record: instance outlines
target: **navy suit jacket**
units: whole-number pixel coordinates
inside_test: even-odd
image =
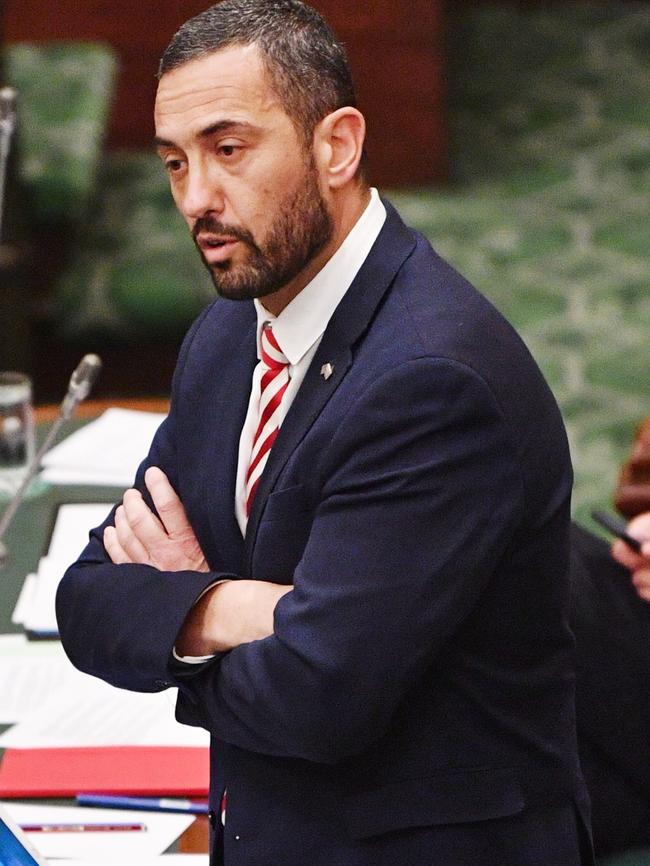
[[[171,408],[136,479],[140,489],[145,468],[155,463],[166,472],[184,504],[212,573],[164,573],[148,566],[110,564],[98,531],[63,580],[57,597],[63,644],[75,665],[118,686],[144,692],[179,685],[178,719],[212,732],[212,804],[216,810],[224,787],[229,794],[227,828],[215,827],[212,863],[345,866],[412,864],[558,864],[579,863],[576,805],[585,814],[575,739],[573,641],[567,622],[569,501],[572,478],[565,434],[556,404],[525,346],[496,310],[432,250],[426,239],[407,228],[388,204],[388,218],[370,254],[330,321],[318,351],[273,446],[243,540],[233,515],[236,457],[256,357],[253,303],[217,300],[196,320],[183,345],[173,383]],[[276,606],[274,635],[239,647],[188,675],[169,662],[175,637],[198,594],[216,578],[241,576],[295,586]],[[319,373],[326,362],[334,369],[329,379]]]

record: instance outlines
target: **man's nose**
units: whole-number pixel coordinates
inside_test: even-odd
[[[189,167],[183,187],[177,200],[178,207],[186,219],[194,221],[210,213],[222,214],[224,207],[224,193],[222,184],[214,172],[203,166]]]

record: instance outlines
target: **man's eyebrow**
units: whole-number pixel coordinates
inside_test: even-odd
[[[197,137],[201,139],[209,138],[214,135],[229,132],[233,132],[238,130],[251,131],[257,127],[246,121],[223,119],[207,126],[199,131]],[[154,139],[154,145],[158,148],[172,148],[176,146],[173,141],[156,136]]]
[[[224,119],[211,124],[200,131],[198,138],[207,138],[220,133],[231,132],[238,130],[245,130],[250,131],[256,128],[252,124],[246,121]]]

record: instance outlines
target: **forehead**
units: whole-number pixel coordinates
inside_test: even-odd
[[[154,112],[157,136],[164,136],[166,130],[183,129],[186,134],[225,117],[232,119],[249,120],[254,117],[259,121],[284,111],[271,87],[258,50],[255,45],[230,47],[190,61],[164,74],[160,80],[157,92]]]

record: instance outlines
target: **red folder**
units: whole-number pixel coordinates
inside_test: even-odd
[[[209,750],[204,747],[158,747],[120,746],[103,747],[7,749],[0,765],[0,798],[73,797],[79,793],[97,792],[123,795],[207,797],[209,781]]]

